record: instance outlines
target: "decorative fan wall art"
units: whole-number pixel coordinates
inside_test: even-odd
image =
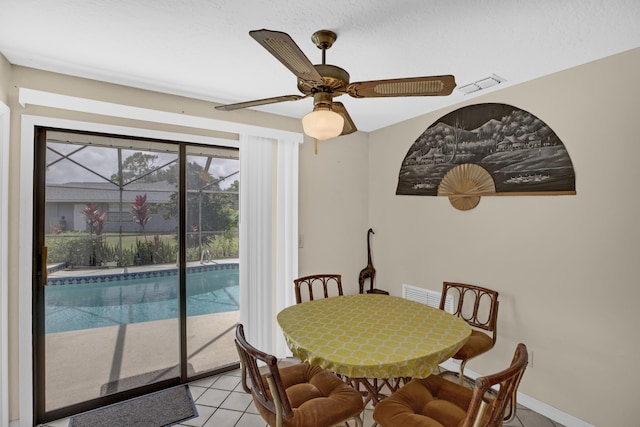
[[[531,113],[506,104],[488,103],[463,107],[442,117],[423,132],[412,145],[404,159],[399,174],[396,195],[447,196],[454,207],[461,210],[473,209],[479,202],[481,196],[496,195],[566,195],[575,194],[575,176],[572,163],[565,146],[549,126]]]
[[[441,181],[438,187],[438,196],[448,196],[452,205],[458,209],[463,210],[468,210],[474,208],[479,203],[481,195],[490,195],[495,194],[495,184],[490,174],[482,167],[478,165],[469,163],[465,163],[454,167],[447,172]]]

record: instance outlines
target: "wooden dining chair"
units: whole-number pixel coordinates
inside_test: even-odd
[[[510,419],[515,408],[517,391],[528,362],[528,354],[526,346],[521,343],[517,345],[510,367],[495,374],[477,378],[472,389],[447,380],[437,375],[432,375],[423,379],[414,379],[387,398],[376,405],[373,414],[374,420],[382,427],[429,427],[433,426],[454,427],[495,427],[502,426],[504,420]],[[498,384],[499,390],[493,389]]]
[[[258,350],[246,341],[243,325],[237,324],[235,342],[239,353],[242,371],[242,386],[245,391],[252,394],[256,408],[270,427],[330,427],[354,418],[356,426],[363,427],[360,415],[364,408],[361,394],[346,384],[333,373],[317,366],[312,366],[307,363],[298,363],[280,368],[277,357]],[[267,365],[264,373],[259,369],[258,362]]]
[[[315,291],[315,296],[319,296],[322,289],[322,296],[326,298],[333,296],[343,295],[341,276],[340,274],[318,274],[314,275],[305,276],[294,279],[294,285],[297,304],[303,302],[301,289],[306,289],[306,295],[308,296],[308,300],[314,300],[314,289]]]
[[[461,385],[465,382],[464,369],[469,360],[486,352],[494,347],[497,336],[498,292],[482,287],[468,284],[449,282],[444,282],[440,302],[440,309],[444,311],[447,295],[452,295],[456,301],[454,315],[459,317],[466,321],[472,328],[471,336],[452,358],[461,361],[458,376]]]

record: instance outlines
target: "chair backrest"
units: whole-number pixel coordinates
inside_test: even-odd
[[[330,295],[329,288],[334,285],[337,289],[337,295],[343,295],[343,293],[340,274],[318,274],[316,275],[312,275],[301,277],[294,279],[294,283],[296,299],[296,303],[302,303],[302,295],[301,288],[306,288],[308,293],[308,300],[314,300],[314,289],[316,289],[317,295],[319,295],[320,287],[322,287],[324,299],[330,297],[328,296],[335,296],[336,292],[334,290]]]
[[[476,378],[472,398],[462,427],[470,427],[479,426],[488,427],[501,426],[504,419],[510,418],[511,414],[515,409],[516,393],[522,377],[528,363],[528,354],[526,346],[520,342],[517,347],[510,367],[500,372],[487,376]],[[491,389],[495,385],[499,385],[499,390]],[[509,413],[505,414],[508,408]],[[494,396],[489,398],[486,396]]]
[[[444,282],[440,302],[440,309],[444,310],[447,295],[454,295],[454,315],[459,317],[466,321],[470,326],[491,332],[494,345],[496,340],[497,334],[498,295],[497,291],[474,285],[450,282]]]
[[[292,409],[279,373],[278,364],[278,359],[274,356],[263,352],[257,349],[247,342],[245,337],[243,325],[237,323],[235,343],[239,353],[242,370],[242,384],[245,391],[252,394],[259,404],[269,411],[276,415],[277,419],[282,419],[289,420],[292,416]],[[265,384],[258,365],[258,361],[263,362],[268,368],[268,372],[266,375],[267,383]],[[251,387],[247,382],[247,373],[251,383]]]

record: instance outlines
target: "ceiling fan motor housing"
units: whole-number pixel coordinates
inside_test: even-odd
[[[303,80],[298,77],[298,89],[305,95],[313,94],[321,91],[330,92],[337,96],[346,93],[346,89],[349,84],[350,76],[347,71],[337,66],[326,64],[318,64],[314,66],[318,72],[322,77],[323,82],[322,85],[313,84],[312,82]]]

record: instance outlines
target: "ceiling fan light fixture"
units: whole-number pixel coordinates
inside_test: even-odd
[[[339,114],[329,109],[315,109],[303,117],[302,122],[304,133],[309,136],[318,140],[325,140],[339,136],[342,133],[344,125],[344,118]]]

